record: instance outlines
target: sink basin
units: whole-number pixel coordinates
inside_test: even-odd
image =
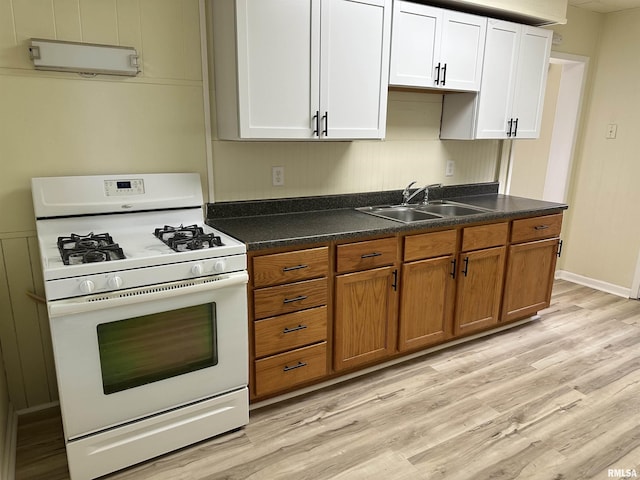
[[[385,206],[365,207],[359,208],[356,210],[372,215],[405,223],[410,223],[429,220],[438,219],[442,218],[442,216],[425,211],[417,210],[414,206],[392,205],[390,206]]]
[[[439,219],[446,217],[450,217],[474,215],[487,212],[488,210],[478,208],[463,204],[442,200],[433,202],[426,204],[390,205],[374,206],[357,208],[356,210],[372,215],[387,219],[398,221],[405,223],[411,223]]]
[[[486,212],[485,210],[474,208],[469,206],[446,202],[436,202],[426,205],[416,205],[414,208],[418,211],[441,215],[449,217],[452,216],[462,216],[473,215]]]

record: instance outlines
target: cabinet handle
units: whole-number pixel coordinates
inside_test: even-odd
[[[397,291],[397,283],[398,275],[397,277],[398,272],[397,269],[393,271],[393,280],[392,287],[394,291]]]
[[[439,85],[440,77],[441,65],[442,64],[438,63],[435,69],[436,70],[436,74],[435,85]]]
[[[313,135],[319,137],[320,125],[320,120],[319,111],[316,111],[315,115],[313,116],[313,120],[315,124],[315,128],[313,131]]]
[[[514,129],[513,136],[515,137],[517,136],[518,124],[519,119],[517,118],[516,117],[514,124]]]
[[[534,227],[535,230],[544,230],[549,228],[549,225],[539,225]]]
[[[304,265],[303,264],[299,265],[290,267],[283,267],[282,271],[284,272],[288,272],[302,269],[307,268],[308,268],[308,265]]]
[[[466,277],[468,273],[469,257],[465,257],[464,262],[464,268],[462,272],[464,275]]]
[[[307,366],[307,363],[306,363],[299,361],[298,362],[296,365],[290,366],[285,366],[283,369],[284,372]]]
[[[291,328],[285,327],[283,331],[283,334],[286,334],[306,329],[307,327],[308,326],[304,325],[299,324],[297,327]]]
[[[322,132],[325,137],[328,136],[328,112],[325,112],[325,113],[322,118],[323,118],[324,124],[324,128]]]
[[[557,257],[561,257],[563,245],[563,240],[559,240],[557,255]]]
[[[507,137],[511,137],[512,135],[512,131],[513,119],[510,119],[508,123],[509,127],[507,134]]]
[[[446,80],[447,65],[446,62],[442,68],[443,78],[440,85],[445,86]]]
[[[304,295],[302,295],[290,299],[286,299],[286,297],[283,302],[284,304],[288,304],[294,302],[301,301],[307,299],[308,297]]]
[[[374,252],[372,253],[366,254],[362,254],[361,257],[363,259],[375,257],[382,256],[382,253],[378,252]]]
[[[454,280],[456,276],[456,259],[454,259],[451,261],[452,267],[452,271],[451,269],[450,275]]]

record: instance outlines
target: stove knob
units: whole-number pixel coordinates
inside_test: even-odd
[[[224,272],[226,268],[226,264],[224,260],[219,260],[215,262],[214,267],[214,271],[218,273],[222,273]]]
[[[117,276],[113,276],[108,279],[108,284],[110,288],[114,289],[118,289],[122,286],[123,282],[121,277]]]
[[[89,280],[85,280],[80,283],[79,287],[81,292],[85,294],[87,294],[92,293],[95,289],[95,285],[93,281]]]
[[[199,276],[203,274],[203,268],[202,264],[194,264],[191,269],[191,273],[196,276]]]

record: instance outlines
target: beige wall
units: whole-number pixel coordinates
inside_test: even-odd
[[[253,142],[213,141],[214,161],[215,195],[217,201],[285,197],[399,189],[415,179],[419,184],[440,183],[451,184],[494,181],[500,146],[499,141],[440,141],[438,137],[442,102],[442,95],[423,93],[390,92],[388,105],[387,134],[385,141],[323,142]],[[285,186],[272,187],[271,166],[285,166]],[[446,160],[455,160],[455,176],[444,177]]]
[[[637,182],[640,177],[640,164],[638,160],[640,120],[640,91],[637,86],[640,73],[640,64],[636,61],[640,47],[640,9],[604,15],[591,98],[585,117],[584,130],[574,170],[570,195],[571,214],[565,229],[566,245],[561,268],[569,272],[625,288],[631,287],[640,244],[640,226],[638,210],[640,203],[640,189]],[[604,138],[608,122],[618,124],[618,136],[614,140]]]
[[[191,171],[200,173],[204,183],[207,177],[198,0],[0,0],[0,159],[2,171],[0,178],[0,333],[10,398],[17,409],[55,401],[57,394],[46,310],[24,294],[26,290],[43,294],[30,190],[30,178],[36,176],[107,173],[166,172]],[[99,76],[94,78],[84,78],[76,74],[34,71],[27,54],[28,39],[34,37],[135,46],[142,59],[142,73],[135,78]],[[0,399],[5,394],[0,383]]]

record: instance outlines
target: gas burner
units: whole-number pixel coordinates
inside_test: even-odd
[[[64,264],[71,265],[100,262],[114,260],[124,259],[125,255],[117,243],[114,243],[112,238],[108,233],[98,234],[92,232],[86,235],[78,235],[73,233],[67,237],[58,237],[57,245]]]
[[[223,245],[220,237],[213,234],[205,234],[203,228],[196,225],[186,226],[181,225],[178,227],[164,225],[164,228],[156,228],[154,234],[173,250],[177,252],[210,248]]]

